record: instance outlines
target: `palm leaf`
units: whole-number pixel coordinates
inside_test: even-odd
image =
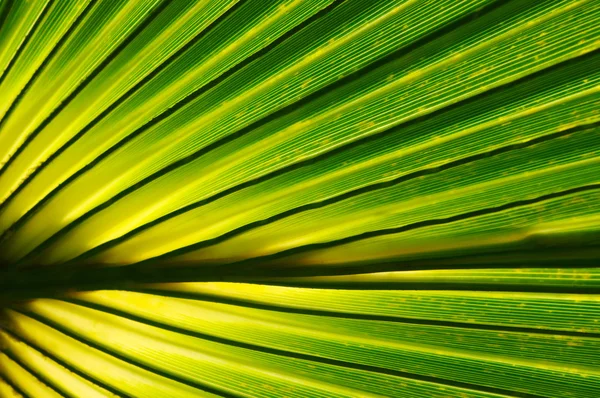
[[[600,3],[593,0],[434,0],[138,0],[2,0],[0,4],[0,391],[2,397],[178,397],[215,396],[238,397],[599,397],[600,386]]]

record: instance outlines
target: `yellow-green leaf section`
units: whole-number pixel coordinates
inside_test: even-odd
[[[596,398],[600,396],[600,2],[591,0],[0,0],[0,397],[206,397]]]

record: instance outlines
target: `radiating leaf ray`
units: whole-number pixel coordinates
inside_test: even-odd
[[[68,167],[71,172],[77,171],[76,166],[82,167],[87,162],[94,160],[94,156],[104,155],[102,152],[108,149],[107,155],[117,147],[109,147],[120,142],[120,138],[124,142],[142,132],[146,128],[167,116],[176,108],[172,105],[184,104],[201,94],[219,79],[219,72],[226,72],[226,66],[232,66],[232,61],[240,60],[244,54],[232,53],[228,49],[233,46],[239,49],[240,43],[229,33],[235,25],[236,29],[242,21],[246,21],[250,12],[252,18],[264,16],[257,12],[255,7],[241,10],[225,21],[221,30],[218,24],[214,32],[206,36],[200,36],[200,40],[194,43],[193,47],[175,62],[144,87],[128,101],[120,105],[104,119],[96,119],[86,129],[92,129],[84,135],[81,142],[76,142],[71,152],[77,154],[85,151],[86,157],[79,159],[79,163],[73,164],[73,157],[67,154],[52,162],[49,166]],[[204,67],[195,68],[185,74],[181,80],[172,80],[176,78],[181,78],[189,62],[199,57],[207,57],[207,45],[215,47],[216,54],[205,59]],[[256,29],[250,24],[245,31],[238,32],[247,41],[251,38],[250,32],[256,33]],[[43,188],[48,194],[47,178],[54,179],[57,175],[37,178],[44,184]],[[223,59],[230,62],[221,66],[220,70],[209,69]],[[281,11],[269,20],[270,23],[262,28],[268,28],[282,15]],[[130,138],[125,133],[129,130],[118,130],[137,127]],[[255,49],[260,42],[252,42],[249,50]],[[225,35],[229,36],[229,43],[223,41]],[[237,65],[241,65],[254,57],[250,57]],[[278,41],[267,37],[272,44]],[[98,141],[107,141],[98,147]],[[293,20],[282,21],[289,23],[298,22]],[[164,95],[168,88],[171,95]],[[261,33],[265,35],[271,32],[267,30]],[[154,95],[154,102],[148,99]],[[286,32],[282,37],[295,30]],[[66,174],[61,182],[70,175]],[[118,135],[114,135],[116,126]],[[68,163],[60,163],[62,159]],[[209,74],[203,73],[209,70]]]
[[[212,394],[205,394],[200,390],[190,387],[140,368],[84,344],[53,329],[31,318],[8,309],[7,320],[11,323],[8,327],[9,331],[14,332],[17,336],[34,343],[45,351],[51,352],[56,355],[63,361],[76,368],[83,360],[88,366],[80,370],[86,372],[93,378],[97,378],[110,385],[127,395],[140,396],[150,396],[157,393],[167,396],[212,396]],[[51,348],[59,346],[63,349],[59,350]]]
[[[16,62],[16,56],[28,38],[34,28],[36,23],[52,1],[20,2],[5,0],[0,5],[2,8],[2,25],[0,28],[1,45],[0,56],[0,79],[4,79],[5,74],[10,67],[12,63]]]
[[[593,0],[272,0],[0,0],[0,397],[213,397],[596,398],[600,395],[600,40],[600,3]]]
[[[331,369],[331,365],[319,364],[318,358],[312,358],[313,362],[309,369],[302,365],[302,361],[298,359],[285,359],[285,356],[273,357],[272,352],[270,355],[262,354],[259,351],[247,353],[249,359],[252,359],[254,365],[258,371],[261,371],[259,364],[263,363],[267,366],[267,364],[272,364],[282,371],[287,368],[286,362],[291,362],[293,365],[292,369],[296,371],[296,375],[311,376],[315,381],[320,378],[325,380],[329,379],[338,383],[341,381],[335,377],[337,373],[335,367]],[[344,377],[349,377],[354,373],[354,377],[359,377],[361,383],[370,384],[376,381],[380,383],[386,380],[385,376],[370,375],[364,371],[356,372],[346,369],[344,372]],[[202,342],[195,339],[186,338],[183,336],[179,336],[177,340],[179,344],[191,344],[198,349],[203,346],[204,348],[200,350],[204,353],[210,353],[210,347],[215,343]],[[252,373],[248,371],[242,363],[238,363],[238,365],[230,369],[234,372],[238,372],[243,375],[243,379],[245,384],[251,383],[252,377]],[[226,360],[227,356],[233,354],[241,349],[232,346],[225,348],[221,344],[221,348],[217,351],[222,358],[222,360]],[[431,383],[418,382],[419,378],[417,373],[416,380],[411,382],[412,377],[408,375],[408,379],[404,382],[413,387],[406,390],[406,393],[410,393],[410,390],[416,388],[416,393],[418,393],[418,386],[423,384],[427,385]],[[151,332],[152,330],[139,325],[134,328],[138,330],[144,329],[148,333],[154,334],[159,333],[164,337],[169,335],[169,332],[156,330],[155,332]],[[358,394],[362,396],[369,396],[368,394],[348,391],[344,395],[344,390],[337,390],[337,393],[346,396],[355,396]],[[385,384],[382,391],[384,396],[395,395],[394,390],[386,389]],[[180,349],[174,349],[168,349],[175,356],[172,358],[177,358],[177,354],[174,353],[178,351],[184,356],[182,360],[184,360],[186,354]],[[367,368],[376,372],[385,372],[385,369],[371,366]],[[336,395],[336,389],[329,386],[330,389],[326,396],[331,396]],[[344,381],[345,386],[351,386],[354,384],[351,378]],[[114,347],[110,349],[119,352],[124,349],[129,351],[129,348],[124,348]],[[298,381],[288,376],[287,381],[294,384]],[[335,363],[339,366],[344,366],[342,361],[338,359]],[[112,317],[113,321],[110,322],[111,328],[116,325],[115,323],[116,319]],[[259,392],[253,392],[250,396],[260,396]],[[211,378],[210,374],[202,372],[209,380]],[[352,346],[352,341],[350,340],[344,344]],[[219,368],[219,362],[213,364],[213,367]],[[266,367],[262,370],[263,372],[274,368]],[[318,394],[318,389],[309,394]],[[272,388],[277,388],[277,384],[272,384]],[[70,314],[74,315],[77,313],[70,310]],[[47,315],[49,314],[42,309],[42,313]],[[113,333],[117,333],[118,327],[117,329],[113,329]],[[168,366],[168,362],[160,366]],[[86,339],[88,335],[91,339],[95,338],[86,334]],[[446,381],[452,386],[452,381]],[[320,384],[321,387],[328,385],[326,384]],[[325,376],[317,376],[317,374],[327,375]],[[477,390],[479,386],[472,386]],[[369,382],[369,379],[373,379],[374,377],[375,379]],[[247,386],[249,388],[253,385],[251,384]],[[40,306],[45,305],[40,302]],[[128,321],[122,320],[120,323]],[[141,358],[137,354],[136,358]],[[436,383],[440,383],[439,378]],[[435,392],[435,386],[432,386],[434,390]],[[339,359],[343,359],[342,355]],[[217,361],[216,357],[213,361]],[[442,384],[445,380],[441,380]],[[310,388],[310,384],[306,387]],[[473,394],[477,394],[477,392],[473,392]],[[315,374],[315,371],[320,373]],[[325,343],[324,340],[321,344]],[[320,385],[316,384],[315,387]],[[282,355],[280,351],[279,355]]]
[[[103,68],[89,81],[84,81],[82,88],[78,88],[77,95],[66,103],[62,103],[60,112],[29,137],[35,135],[35,139],[29,143],[11,166],[0,178],[0,184],[8,189],[0,193],[4,198],[14,190],[19,182],[27,177],[37,165],[43,164],[53,151],[69,140],[74,132],[96,117],[112,102],[118,99],[147,75],[181,47],[186,45],[188,40],[198,31],[200,32],[232,4],[231,2],[199,3],[193,7],[190,2],[181,2],[167,3],[160,15],[150,21],[138,35],[129,40],[125,46],[116,53],[110,54],[104,62]]]
[[[23,397],[23,395],[16,391],[16,389],[0,376],[0,393],[1,393],[3,397],[12,398],[19,398]]]
[[[274,277],[257,279],[253,282],[294,287],[315,287],[357,289],[373,289],[380,290],[390,288],[400,288],[412,290],[471,290],[476,287],[486,291],[495,290],[518,291],[538,289],[550,292],[573,289],[571,292],[595,291],[600,281],[600,271],[594,268],[491,268],[489,269],[445,269],[410,271],[397,271],[327,276],[314,276],[278,278]]]
[[[4,353],[0,351],[0,366],[3,370],[3,371],[11,380],[26,396],[46,398],[60,398],[61,395],[38,379],[24,368],[18,363]]]
[[[305,62],[298,64],[291,64],[294,65],[276,76],[278,78],[269,80],[264,84],[259,84],[252,88],[257,95],[263,94],[263,98],[265,90],[267,94],[275,94],[269,91],[268,91],[274,84],[278,83],[278,86],[274,86],[280,90],[281,90],[281,86],[286,87],[281,83],[279,83],[283,78],[292,79],[297,82],[298,78],[295,78],[292,74],[299,70],[301,72],[300,66],[304,66],[307,65],[314,69],[314,66],[307,61],[313,61],[309,58],[305,57]],[[196,107],[206,108],[206,104],[216,104],[224,100],[222,99],[224,98],[218,99],[219,96],[227,95],[225,96],[231,97],[234,93],[239,96],[236,100],[232,101],[232,105],[228,109],[234,106],[240,107],[248,103],[254,97],[245,95],[238,95],[239,89],[235,89],[233,93],[229,90],[224,89],[222,90],[211,90],[206,94],[210,94],[214,92],[214,96],[217,96],[217,99],[203,98],[207,96],[203,96],[195,100]],[[198,145],[192,146],[187,145],[186,142],[190,143],[190,140],[194,137],[190,137],[190,133],[197,130],[195,129],[199,128],[190,126],[179,135],[182,138],[175,140],[173,138],[173,134],[171,134],[171,142],[170,146],[176,145],[173,149],[174,151],[178,151],[177,148],[185,148],[184,152],[179,151],[180,154],[175,156],[178,158],[182,158],[185,153],[190,154],[190,153],[194,147],[198,147]],[[136,140],[126,147],[131,148],[130,151],[135,151],[140,144],[135,142],[139,142],[141,138],[146,142],[152,145],[152,142],[161,138],[159,137],[164,134],[161,129],[167,129],[168,132],[172,130],[171,124],[167,123],[170,119],[166,119],[166,121],[159,125],[148,133],[143,134],[140,139]],[[398,21],[392,21],[385,24],[384,23],[392,16],[395,14],[394,9],[391,11],[387,10],[388,12],[378,19],[375,18],[374,21],[369,24],[369,21],[365,25],[371,29],[365,33],[370,33],[370,31],[382,24],[384,28],[389,31],[393,29],[398,25]],[[319,54],[319,48],[317,49],[315,54],[320,56],[317,59],[324,57],[320,54],[328,55],[328,53],[332,51],[345,44],[345,47],[341,47],[342,50],[349,47],[350,42],[340,41],[340,45],[336,41],[330,42],[326,42],[321,46],[330,51],[324,51],[322,48]],[[68,190],[63,190],[59,195],[52,198],[52,202],[56,201],[58,197],[71,197],[73,189],[81,189],[85,185],[85,181],[80,180],[75,183],[81,188],[72,187]],[[199,109],[194,109],[189,106],[182,110],[190,109],[186,112],[180,112],[173,116],[179,116],[179,120],[185,117],[186,124],[190,125],[190,122],[186,120],[189,118],[190,113],[194,114],[198,114]],[[304,94],[312,88],[314,91],[314,85],[328,77],[332,79],[333,76],[328,76],[326,75],[313,82],[306,88],[301,87]],[[76,218],[75,214],[81,211],[85,210],[83,205],[81,203],[77,208],[72,210],[66,219],[69,221],[74,218]],[[200,120],[200,122],[209,120],[209,118],[213,119],[216,115],[214,112],[223,113],[222,109],[217,108],[212,110],[212,113],[205,115]],[[251,119],[256,120],[260,113],[254,112],[250,116],[250,112],[246,111],[247,117],[240,120],[243,123],[248,124],[247,118],[251,117]],[[98,186],[98,178],[101,178],[95,172],[91,173],[86,173],[87,179],[94,179],[94,186]],[[108,187],[101,191],[103,196],[111,191],[110,186],[113,186],[120,181],[111,177],[111,180],[113,180]],[[156,166],[160,166],[156,162],[153,167],[145,169],[144,174],[156,170]],[[156,153],[152,156],[155,156],[159,155],[151,147],[147,147],[146,154],[148,150]],[[116,165],[115,160],[112,160],[110,168],[116,167],[122,167]],[[100,198],[91,194],[90,199],[96,201]],[[273,111],[268,106],[262,113],[264,115],[265,111]],[[272,106],[277,106],[278,104],[271,101],[269,105]],[[178,124],[180,123],[176,117],[172,123]],[[146,161],[150,161],[152,159],[145,154]],[[370,35],[373,36],[375,32],[379,34],[375,37],[378,37],[381,32],[376,31]],[[98,170],[102,173],[102,168],[96,168],[93,170]],[[118,153],[120,154],[126,149],[120,149]],[[252,76],[256,72],[248,70],[248,73],[252,72]],[[380,15],[386,9],[379,11]],[[187,142],[182,140],[187,136]],[[138,182],[140,178],[139,176],[135,178]],[[84,189],[89,192],[89,186]],[[165,159],[169,159],[171,158],[165,155]],[[238,83],[233,81],[232,81],[230,80],[232,84]],[[318,64],[316,65],[322,68],[324,67]],[[323,26],[319,26],[319,28],[323,29]],[[32,220],[26,224],[31,224]],[[119,159],[125,159],[119,156]],[[169,148],[169,146],[166,147],[165,150]],[[87,203],[84,207],[88,207]],[[429,27],[426,24],[425,28]],[[291,88],[286,90],[291,91]],[[279,54],[272,54],[275,56]],[[157,133],[159,136],[156,138]],[[398,31],[397,35],[400,35]],[[372,37],[371,40],[375,40]],[[264,62],[267,62],[266,58]],[[108,158],[114,158],[114,156]],[[142,166],[139,163],[138,166]],[[252,84],[254,82],[251,80]],[[288,85],[290,83],[288,80]],[[360,29],[357,30],[360,32]],[[55,215],[58,216],[58,213]],[[440,23],[440,21],[436,23]]]
[[[204,176],[204,178],[198,179],[194,185],[187,184],[181,189],[177,190],[174,185],[179,181],[175,176],[168,175],[161,178],[158,182],[165,181],[163,185],[167,184],[163,189],[171,193],[167,199],[157,202],[137,213],[134,213],[129,222],[122,227],[128,230],[137,225],[135,224],[148,219],[148,217],[155,217],[156,212],[162,212],[165,207],[172,206],[179,206],[186,204],[177,201],[178,196],[186,193],[192,188],[201,184],[209,188],[215,189],[204,183],[217,173],[221,173],[220,181],[228,181],[223,173],[227,170],[236,170],[235,165],[238,164],[234,162],[226,155],[232,152],[232,150],[225,147],[221,150],[218,150],[213,154],[199,158],[197,162],[192,162],[187,166],[175,172],[186,173],[186,168],[196,170],[203,167],[200,165],[203,163],[211,165],[212,171]],[[230,146],[235,149],[235,153],[237,158],[237,162],[245,162],[245,167],[249,172],[253,172],[253,167],[257,167],[261,165],[261,170],[268,171],[270,170],[266,167],[262,167],[264,164],[264,158],[262,162],[252,161],[249,159],[244,160],[245,158],[241,155],[244,153],[253,154],[250,156],[255,157],[257,152],[260,153],[263,147],[269,149],[271,145],[277,145],[279,141],[281,141],[282,134],[287,134],[286,131],[290,132],[289,134],[299,134],[293,132],[300,128],[300,131],[306,127],[300,127],[305,125],[310,126],[310,123],[316,123],[305,120],[298,124],[297,119],[294,115],[299,112],[292,113],[288,118],[290,121],[286,123],[285,118],[280,122],[272,123],[274,131],[279,131],[283,129],[278,135],[274,135],[270,140],[272,144],[267,141],[264,136],[269,133],[268,124],[262,129],[258,129],[255,135],[262,137],[257,143],[252,134],[247,137],[242,137],[242,143],[238,143],[239,140],[233,141]],[[370,102],[372,107],[376,106],[382,117],[385,116],[385,107],[389,107],[396,106],[393,101],[388,99],[383,103],[377,98],[381,98],[388,91],[399,84],[402,85],[405,80],[408,82],[407,91],[412,90],[417,90],[413,95],[417,95],[419,89],[417,85],[420,83],[418,76],[415,82],[411,84],[411,77],[415,73],[418,75],[426,72],[418,71],[411,74],[405,75],[405,77],[384,86],[375,89],[368,95],[362,92],[363,96],[358,100],[352,100],[352,97],[343,96],[346,103],[340,107],[334,107],[331,111],[323,113],[321,110],[322,106],[317,103],[314,107],[321,115],[315,117],[317,121],[330,114],[333,116],[336,112],[341,112],[349,106],[357,106],[364,103],[366,107]],[[120,201],[116,204],[111,205],[108,211],[112,211],[121,213],[124,212],[131,213],[132,210],[128,207],[128,203],[138,203],[136,192],[135,193]],[[52,216],[55,220],[60,217],[66,216],[66,220],[71,220],[78,210],[72,211],[68,214],[61,213],[59,209],[55,208],[52,212]],[[560,9],[555,13],[559,14],[555,18],[560,20],[561,17],[565,19],[572,18],[574,16],[570,14],[577,14],[574,10],[566,10]],[[369,117],[372,121],[368,123],[375,123],[372,127],[367,128],[367,130],[376,129],[377,122],[365,110],[358,113],[348,113],[356,119],[355,115],[362,117]],[[534,65],[542,63],[544,58],[539,58],[541,55],[533,53],[528,61]],[[524,30],[520,26],[505,33],[509,38],[508,43],[503,46],[508,50],[511,44],[510,38],[512,32],[513,36],[517,31]],[[283,150],[287,151],[287,146],[282,146],[279,151],[271,152],[273,151],[267,152],[269,158],[273,158],[277,159],[277,156],[282,156],[282,152]],[[501,73],[502,68],[497,68],[498,72],[489,74],[489,79],[494,78],[497,83],[500,77],[497,73]],[[44,218],[46,224],[45,228],[48,229],[49,220],[48,211],[42,211],[39,216],[45,215]],[[408,107],[404,112],[408,114],[417,111],[418,104]],[[303,148],[300,140],[296,146],[300,145],[301,150],[304,154],[309,153],[315,149],[309,148]],[[344,139],[349,140],[351,136],[348,136],[347,130],[338,130],[337,134],[341,136],[345,132]],[[311,138],[312,142],[319,141],[319,138],[314,131],[309,130],[311,133]],[[345,125],[346,121],[342,119],[331,122],[338,126]],[[26,234],[31,230],[26,226],[17,232],[17,237],[19,233]],[[151,190],[150,192],[151,187],[144,187],[143,192],[147,192],[147,195],[156,196]],[[536,31],[536,23],[532,28],[528,28],[532,31],[531,35],[538,35],[540,31]],[[290,137],[286,137],[286,141],[287,145],[293,145],[294,141]],[[487,48],[492,41],[487,41],[483,43],[483,48]],[[544,46],[542,51],[551,51],[551,46]],[[326,123],[322,128],[325,134],[329,131]],[[95,231],[98,229],[98,226],[92,224],[89,228]],[[35,217],[27,223],[33,228]],[[551,11],[547,13],[551,16],[545,15],[545,18],[548,19],[554,16]],[[447,104],[451,103],[452,97],[449,98],[446,96],[445,100]],[[380,76],[381,74],[374,73],[376,80],[381,80]],[[289,162],[294,160],[294,158],[289,159],[283,158],[282,162]],[[361,119],[359,117],[357,120],[353,120],[353,124],[361,123]],[[454,69],[450,68],[446,73],[451,76]],[[479,48],[476,45],[474,48],[466,52],[473,52]],[[108,215],[104,215],[104,211],[103,213],[102,219],[112,218]],[[464,61],[469,63],[472,65],[476,65],[476,61]],[[443,80],[444,73],[435,79]],[[402,97],[399,93],[394,95],[400,98],[399,101],[402,101]],[[364,134],[360,128],[355,134]],[[577,51],[582,51],[575,48],[571,50],[573,54]],[[328,140],[335,142],[335,137],[329,137]],[[220,164],[226,165],[224,169],[219,169]],[[432,84],[436,85],[432,82],[428,82],[427,87],[431,87]],[[374,101],[369,102],[369,98],[374,96]],[[553,26],[560,26],[557,20]],[[460,91],[454,95],[460,97],[461,93]],[[323,98],[324,102],[330,103],[331,101]],[[110,183],[114,185],[118,181],[114,180]],[[67,190],[61,194],[66,196],[68,191]],[[94,177],[97,184],[97,178],[90,175],[89,179]],[[580,43],[588,43],[584,40],[580,40]],[[437,67],[435,63],[429,69]],[[390,124],[386,116],[386,125]],[[239,172],[235,172],[238,179],[239,179]],[[13,244],[11,246],[16,249],[17,245]],[[503,47],[499,46],[499,51],[502,51]],[[457,64],[455,68],[459,68],[461,64]],[[479,79],[479,75],[472,78],[475,79]],[[473,53],[476,60],[477,53]],[[465,82],[461,84],[467,85],[467,80]],[[336,95],[335,91],[330,97]],[[593,8],[589,11],[593,14]],[[395,116],[401,120],[401,116]],[[513,73],[512,77],[518,76]],[[427,99],[431,104],[432,100]],[[70,197],[77,197],[71,194]],[[56,203],[60,202],[55,198]],[[542,22],[535,21],[539,24]],[[421,79],[425,80],[426,76]],[[554,52],[553,56],[557,56]],[[368,80],[368,76],[364,78]],[[60,222],[64,223],[64,219]],[[62,200],[60,203],[65,203]],[[572,40],[576,39],[574,36]],[[509,52],[505,54],[508,56]],[[458,89],[460,90],[460,83]],[[346,91],[351,89],[349,87]],[[330,146],[333,144],[326,144]],[[129,159],[127,158],[123,157],[123,159]],[[201,163],[197,165],[198,161]],[[152,156],[158,156],[156,154]],[[499,60],[495,62],[500,62]],[[356,103],[357,105],[352,105]]]
[[[146,2],[122,3],[101,2],[96,4],[45,68],[42,73],[19,100],[19,104],[3,121],[0,139],[0,155],[4,164],[34,130],[63,100],[101,64],[103,60],[116,50],[137,27],[148,22],[154,8],[160,6],[160,0]],[[37,110],[33,119],[30,112]]]
[[[27,86],[35,81],[35,76],[43,71],[44,67],[52,58],[54,53],[60,48],[62,43],[69,37],[69,32],[76,27],[89,9],[91,1],[85,0],[71,3],[50,2],[45,16],[39,20],[39,28],[35,29],[32,34],[31,44],[23,46],[23,50],[19,57],[14,58],[14,63],[11,68],[2,78],[0,86],[3,92],[3,97],[0,103],[0,114],[3,119],[11,108],[17,105],[19,96],[24,94]]]
[[[38,374],[42,374],[46,380],[52,381],[54,388],[58,390],[63,395],[71,397],[114,397],[115,395],[72,372],[66,369],[18,339],[3,331],[0,335],[4,352],[10,352],[13,358],[18,357],[23,363],[27,363],[30,369],[35,369]]]

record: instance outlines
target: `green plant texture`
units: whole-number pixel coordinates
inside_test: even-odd
[[[0,0],[0,397],[207,397],[600,398],[600,0]]]

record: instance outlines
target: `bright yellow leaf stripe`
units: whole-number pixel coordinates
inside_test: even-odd
[[[0,396],[33,397],[377,397],[599,397],[600,391],[600,3],[593,0],[273,0],[34,0],[0,0]]]

